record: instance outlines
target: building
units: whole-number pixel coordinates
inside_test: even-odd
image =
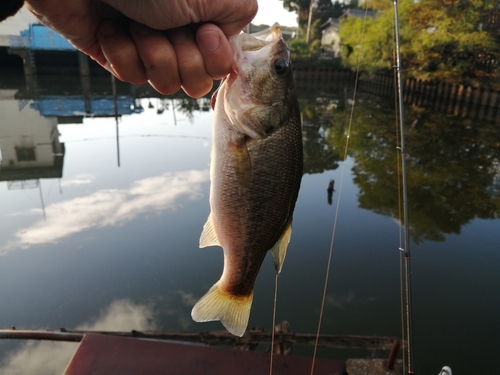
[[[33,182],[33,187],[38,183],[33,181],[42,178],[58,178],[62,176],[64,152],[64,144],[59,141],[59,133],[57,129],[57,117],[53,116],[42,117],[38,111],[32,107],[33,101],[20,102],[15,98],[13,90],[0,90],[0,111],[2,115],[0,121],[0,181],[9,181],[8,188],[23,188]]]

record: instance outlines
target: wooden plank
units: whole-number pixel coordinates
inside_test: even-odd
[[[153,375],[190,375],[195,374],[216,375],[249,375],[269,373],[270,361],[270,353],[241,351],[188,344],[93,334],[86,334],[74,356],[63,375],[107,375],[111,374],[130,375],[144,374]],[[290,375],[310,373],[312,358],[305,357],[274,355],[273,360],[273,375]],[[314,375],[342,375],[345,371],[345,362],[341,361],[317,358],[315,362]]]

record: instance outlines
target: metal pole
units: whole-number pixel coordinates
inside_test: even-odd
[[[44,220],[46,220],[46,215],[44,201],[42,192],[41,181],[42,180],[38,179],[38,183],[40,199],[41,203],[42,209]]]
[[[404,127],[403,89],[401,56],[400,49],[400,28],[398,4],[398,0],[393,0],[394,5],[395,23],[396,53],[396,64],[398,96],[400,128],[400,142],[401,160],[402,188],[404,231],[404,249],[400,249],[404,251],[405,287],[405,303],[407,346],[407,356],[408,374],[413,374],[413,368],[412,313],[411,288],[410,246],[409,231],[408,194],[407,189],[406,156]]]
[[[119,115],[118,111],[117,94],[116,84],[116,80],[115,76],[111,73],[112,92],[113,96],[114,110],[115,123],[116,133],[117,157],[117,164],[119,168],[120,166],[120,153],[119,134],[119,123],[118,119]]]
[[[308,18],[307,30],[306,37],[306,43],[309,43],[310,34],[310,30],[312,14],[312,9],[314,4],[314,0],[310,0],[310,4]]]
[[[84,335],[88,333],[128,337],[202,343],[210,345],[236,345],[266,343],[271,343],[273,333],[260,330],[248,330],[242,338],[233,335],[226,331],[194,332],[137,331],[105,331],[83,330],[71,330],[63,328],[56,331],[32,330],[21,330],[15,329],[0,329],[0,339],[23,339],[57,341],[81,341]],[[392,337],[362,336],[320,335],[318,345],[323,347],[352,349],[375,350],[390,350],[392,345],[396,338]],[[275,344],[285,343],[307,345],[314,345],[317,339],[316,334],[310,334],[275,332]]]
[[[289,4],[297,10],[297,19],[296,38],[300,37],[299,36],[300,22],[300,10],[301,8],[294,2],[292,2]]]

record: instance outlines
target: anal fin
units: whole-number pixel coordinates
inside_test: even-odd
[[[201,248],[211,246],[220,246],[220,242],[219,241],[213,225],[212,217],[211,213],[208,217],[207,221],[204,226],[203,229],[201,236],[200,235],[199,246]]]
[[[279,239],[274,246],[270,249],[275,265],[276,272],[278,275],[281,271],[287,251],[288,245],[290,241],[292,230],[291,219],[287,225],[283,233]]]

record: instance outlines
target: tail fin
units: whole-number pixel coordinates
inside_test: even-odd
[[[199,322],[215,321],[219,320],[229,332],[237,336],[243,336],[247,327],[253,298],[253,292],[248,296],[241,297],[232,295],[222,290],[217,283],[195,304],[192,310],[191,315],[194,321]]]

